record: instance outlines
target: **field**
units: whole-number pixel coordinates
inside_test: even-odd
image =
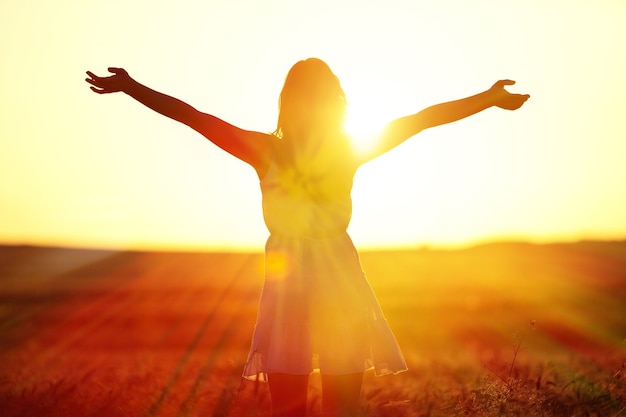
[[[269,416],[269,399],[266,385],[240,379],[250,340],[262,283],[262,256],[256,253],[115,252],[72,249],[0,246],[0,416],[108,416],[182,417],[189,416]],[[410,370],[395,376],[376,377],[366,373],[362,394],[362,416],[626,416],[626,242],[582,242],[567,244],[536,245],[520,243],[499,243],[452,251],[418,250],[361,253],[363,266],[403,350]],[[318,375],[313,376],[310,391],[311,416],[319,412],[320,392]]]

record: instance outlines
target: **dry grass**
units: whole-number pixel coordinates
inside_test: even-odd
[[[0,416],[269,416],[269,399],[266,384],[243,381],[239,376],[246,356],[262,280],[260,254],[120,253],[5,247],[0,252]],[[515,243],[487,245],[461,251],[414,251],[363,253],[362,262],[405,354],[410,370],[396,376],[375,377],[366,373],[363,394],[363,416],[626,416],[626,242],[586,242],[577,244],[531,245]],[[319,411],[320,393],[318,376],[313,376],[310,391],[311,415]]]

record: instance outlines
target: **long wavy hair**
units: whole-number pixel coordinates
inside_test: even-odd
[[[277,126],[274,135],[283,140],[296,141],[301,138],[317,135],[327,136],[338,138],[343,135],[343,128],[347,107],[345,94],[337,77],[325,62],[317,58],[309,58],[298,62],[291,68],[286,77],[284,85],[279,98],[279,112]]]

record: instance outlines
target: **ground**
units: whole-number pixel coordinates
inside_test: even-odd
[[[248,349],[262,283],[263,260],[260,253],[117,252],[73,249],[0,246],[0,416],[269,416],[269,399],[266,385],[240,379]],[[362,416],[498,416],[502,415],[547,416],[626,416],[626,242],[583,242],[564,244],[497,243],[460,250],[415,250],[362,252],[362,264],[405,355],[410,370],[399,375],[378,377],[366,373],[362,395]],[[310,389],[311,416],[318,414],[320,398],[319,379],[314,374]]]

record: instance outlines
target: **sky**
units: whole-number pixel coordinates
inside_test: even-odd
[[[619,0],[438,1],[390,0],[384,2],[335,0],[105,1],[63,0],[58,2],[2,0],[0,8],[0,244],[56,245],[132,249],[261,249],[268,234],[263,223],[258,180],[253,169],[220,150],[194,131],[148,110],[124,94],[96,95],[84,81],[86,69],[105,76],[108,66],[124,67],[134,79],[241,127],[270,133],[275,127],[278,95],[288,69],[298,60],[312,56],[324,59],[338,76],[348,97],[352,130],[363,133],[397,117],[414,113],[429,105],[479,93],[503,77],[518,81],[509,91],[532,94],[530,100],[517,112],[490,109],[464,120],[422,132],[398,148],[360,168],[353,189],[354,213],[349,231],[358,247],[451,247],[496,240],[521,240],[538,242],[626,238],[626,129],[623,99],[626,95],[626,3]]]

